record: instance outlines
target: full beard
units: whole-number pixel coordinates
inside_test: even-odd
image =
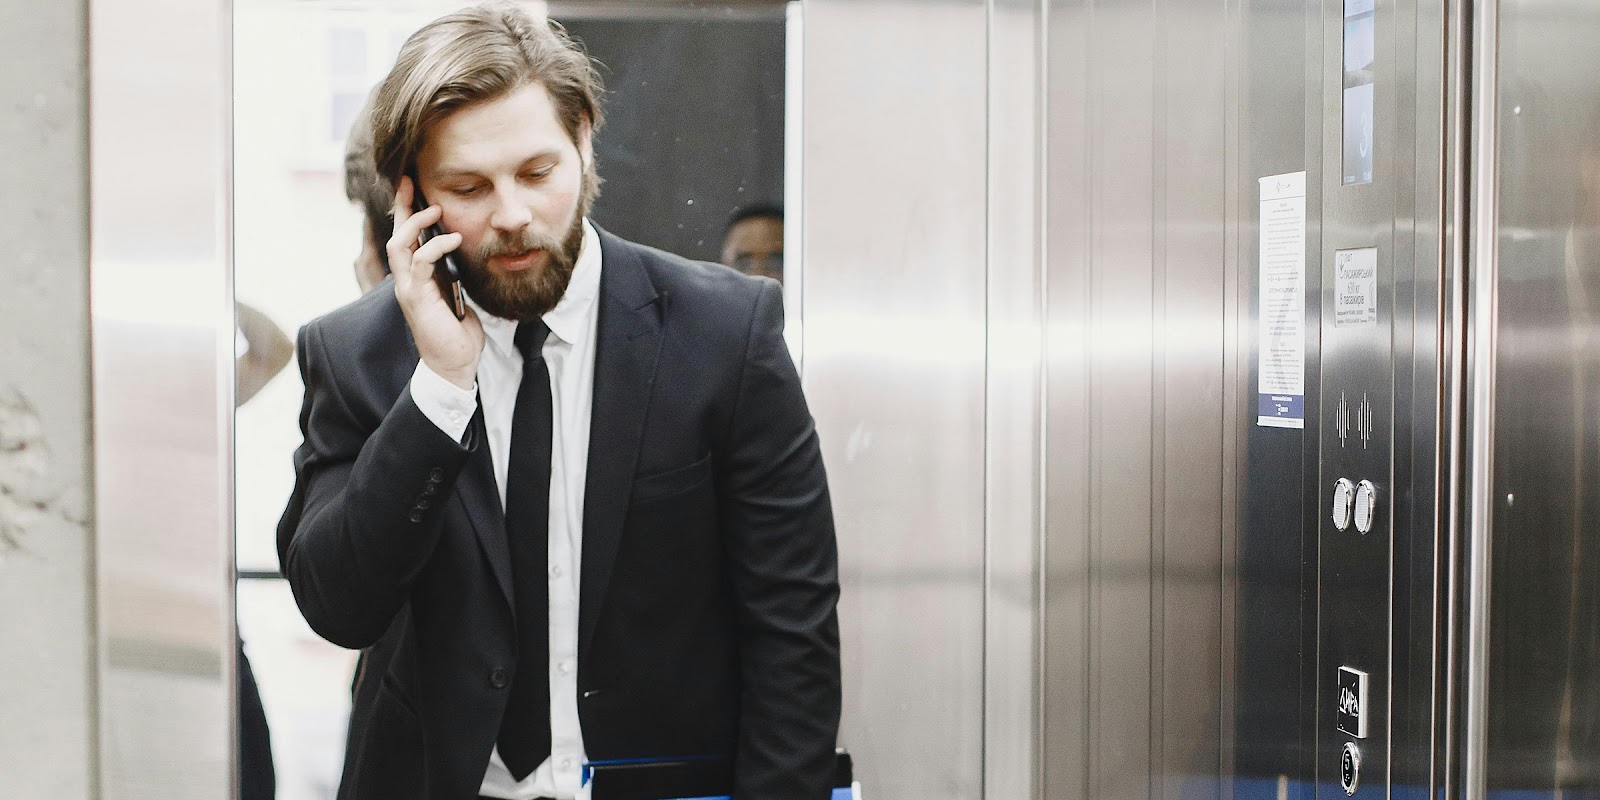
[[[537,319],[555,308],[569,286],[583,241],[583,221],[589,204],[585,198],[577,209],[570,227],[561,241],[529,229],[513,234],[501,234],[485,240],[464,259],[461,282],[466,291],[479,306],[494,316],[519,322]],[[487,268],[490,257],[522,254],[533,249],[543,250],[547,257],[545,264],[521,272],[497,273]]]

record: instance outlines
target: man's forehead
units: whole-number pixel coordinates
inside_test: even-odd
[[[557,157],[573,146],[542,86],[531,84],[500,97],[460,108],[430,123],[426,128],[419,160],[429,174],[441,176],[519,165],[536,159]]]
[[[782,222],[774,218],[763,216],[746,218],[735,224],[730,232],[729,238],[744,242],[765,240],[771,238],[781,237]]]

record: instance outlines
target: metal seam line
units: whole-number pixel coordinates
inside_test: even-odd
[[[1498,263],[1497,62],[1499,0],[1474,0],[1473,14],[1471,228],[1470,233],[1471,281],[1468,326],[1470,355],[1468,369],[1470,429],[1470,525],[1465,696],[1465,727],[1463,733],[1463,795],[1469,800],[1484,800],[1486,782],[1487,688],[1490,582],[1489,560],[1493,502],[1493,445]]]
[[[991,650],[989,640],[993,566],[994,526],[992,516],[994,467],[991,460],[992,410],[991,396],[994,374],[992,322],[993,284],[995,277],[995,216],[993,211],[995,174],[994,143],[994,8],[996,0],[987,0],[984,4],[984,65],[983,102],[985,113],[984,140],[984,224],[983,341],[982,464],[983,469],[981,506],[982,532],[982,571],[979,622],[982,654],[979,660],[979,698],[980,712],[977,789],[979,798],[988,798],[990,694],[989,690]]]
[[[1435,633],[1435,653],[1444,660],[1442,671],[1436,661],[1434,686],[1443,678],[1443,700],[1435,700],[1435,735],[1443,735],[1443,748],[1436,750],[1436,765],[1430,773],[1438,782],[1432,790],[1454,797],[1458,778],[1457,744],[1459,665],[1461,528],[1464,521],[1461,466],[1465,463],[1463,437],[1466,297],[1465,292],[1466,258],[1464,225],[1466,218],[1466,180],[1470,164],[1463,148],[1469,142],[1467,60],[1467,5],[1460,1],[1448,4],[1445,73],[1447,83],[1444,128],[1445,151],[1443,183],[1446,195],[1442,250],[1448,272],[1442,286],[1444,304],[1440,346],[1446,386],[1446,404],[1440,417],[1448,432],[1442,444],[1448,448],[1436,464],[1436,480],[1444,489],[1444,575],[1435,577],[1435,601],[1443,607],[1442,615],[1436,606],[1436,620],[1443,619],[1444,631]]]
[[[1034,110],[1037,127],[1035,143],[1034,162],[1041,178],[1034,183],[1035,205],[1034,228],[1036,235],[1035,262],[1037,359],[1035,369],[1038,426],[1034,456],[1036,467],[1034,578],[1036,597],[1033,612],[1034,649],[1033,696],[1038,699],[1034,706],[1030,791],[1028,800],[1039,800],[1045,796],[1046,715],[1044,711],[1047,659],[1046,607],[1048,598],[1048,540],[1049,366],[1050,352],[1049,321],[1048,199],[1049,105],[1049,0],[1035,0],[1035,64],[1036,76]]]

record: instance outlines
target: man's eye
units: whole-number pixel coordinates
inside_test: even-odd
[[[543,169],[530,171],[524,174],[525,179],[530,180],[542,180],[548,177],[553,170],[553,167],[548,167]]]
[[[472,187],[462,187],[451,190],[453,194],[459,197],[470,197],[476,194],[480,191],[480,187],[474,186]]]

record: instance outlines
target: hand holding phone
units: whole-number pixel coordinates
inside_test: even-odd
[[[434,279],[439,287],[441,295],[445,300],[458,320],[464,319],[466,310],[460,282],[461,271],[456,261],[455,252],[444,254],[434,265]],[[429,206],[414,178],[412,182],[415,200],[412,213],[421,212]],[[442,228],[437,224],[426,227],[419,237],[419,244],[426,244],[430,239],[443,234]]]
[[[385,245],[394,277],[394,293],[421,359],[434,373],[464,389],[472,389],[485,337],[477,316],[465,304],[459,280],[460,261],[452,275],[449,252],[461,245],[461,233],[443,232],[436,227],[442,212],[416,197],[414,182],[407,176],[401,178],[394,203],[395,233]]]

